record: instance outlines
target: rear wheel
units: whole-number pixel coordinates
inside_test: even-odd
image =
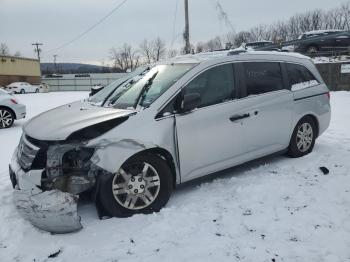
[[[8,128],[12,126],[14,122],[14,117],[15,119],[13,112],[6,108],[0,108],[0,128]]]
[[[103,207],[111,216],[120,217],[127,217],[137,213],[148,213],[157,212],[168,202],[172,189],[172,175],[166,161],[157,155],[142,154],[132,158],[122,165],[118,172],[106,179],[102,179],[99,191],[99,200]]]
[[[35,91],[35,93],[39,93],[39,89],[37,88]]]
[[[317,134],[316,132],[317,132],[316,124],[313,118],[312,118],[308,116],[303,118],[298,122],[298,123],[293,132],[293,133],[288,150],[288,152],[289,156],[294,157],[300,157],[308,154],[312,152]]]
[[[21,94],[25,94],[26,93],[24,89],[21,89],[20,92]]]

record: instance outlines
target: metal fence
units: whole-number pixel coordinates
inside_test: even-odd
[[[92,86],[100,84],[105,86],[122,77],[125,73],[107,73],[105,74],[91,74],[85,77],[77,77],[73,74],[64,74],[59,76],[53,77],[43,77],[41,82],[48,84],[50,87],[50,91],[89,91]]]

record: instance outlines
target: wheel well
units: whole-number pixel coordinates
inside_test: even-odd
[[[319,50],[319,46],[316,44],[309,44],[306,48],[307,51],[310,47],[314,47],[318,50]]]
[[[3,108],[8,110],[13,114],[14,118],[14,120],[17,119],[16,113],[9,107],[5,106],[0,106],[0,108]]]
[[[173,188],[177,187],[176,186],[176,169],[174,160],[171,154],[166,150],[162,148],[150,148],[152,149],[147,149],[140,152],[131,157],[142,154],[150,154],[157,155],[164,159],[167,163],[168,164],[172,174],[173,178]],[[129,160],[131,158],[130,156]]]
[[[316,133],[318,138],[319,132],[319,123],[317,117],[311,114],[307,114],[309,115],[306,115],[301,118],[300,119],[298,122],[304,118],[308,118],[307,117],[311,118],[314,122],[316,127]]]

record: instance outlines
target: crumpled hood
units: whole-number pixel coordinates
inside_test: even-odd
[[[126,110],[96,106],[92,105],[86,101],[78,101],[52,109],[37,116],[28,121],[24,127],[25,134],[39,140],[64,140],[72,133],[86,127],[102,122],[129,115],[135,112],[135,110]]]

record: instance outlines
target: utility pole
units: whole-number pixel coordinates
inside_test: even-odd
[[[184,34],[185,46],[185,54],[187,54],[191,53],[191,49],[189,37],[189,21],[188,4],[188,0],[184,0],[185,14],[185,30]]]
[[[54,63],[55,73],[57,73],[57,65],[56,60],[58,55],[56,53],[54,56],[53,54],[54,59]]]
[[[36,42],[37,43],[32,43],[33,46],[36,46],[35,51],[37,54],[37,56],[40,63],[40,55],[41,49],[38,47],[44,44],[40,43]]]

